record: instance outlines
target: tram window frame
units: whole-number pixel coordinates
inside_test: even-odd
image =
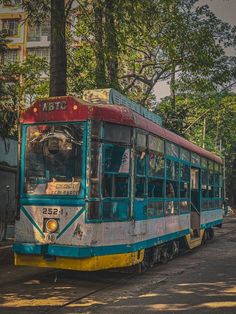
[[[134,190],[135,198],[139,199],[143,199],[147,197],[147,178],[148,174],[147,163],[149,159],[148,148],[148,133],[142,130],[136,128],[135,133],[135,175]],[[143,156],[144,163],[141,168],[138,166],[142,164],[140,163],[139,162],[139,158],[143,158],[141,157]]]
[[[131,144],[132,128],[129,126],[127,126],[119,124],[104,122],[103,125],[103,138],[104,142],[119,143],[121,143],[129,145]]]
[[[165,149],[165,144],[164,140],[158,137],[151,134],[149,134],[148,139],[148,177],[155,178],[164,178],[165,172],[165,155],[164,157]],[[156,167],[152,167],[152,163],[150,163],[154,161]],[[161,165],[161,167],[158,166]]]
[[[101,196],[101,184],[102,162],[102,128],[103,126],[101,121],[95,120],[91,120],[89,121],[88,122],[88,130],[90,126],[90,132],[88,132],[88,142],[90,154],[88,155],[89,173],[89,198],[94,199],[99,198],[100,200]],[[92,152],[93,148],[95,148],[96,153]]]
[[[60,191],[60,194],[56,189],[55,182],[60,182],[62,187],[64,182],[61,178],[57,180],[47,181],[47,188],[45,181],[38,183],[42,186],[39,193],[29,193],[26,189],[27,178],[26,178],[28,151],[29,147],[27,144],[22,154],[24,154],[24,158],[22,158],[22,162],[21,179],[22,177],[21,192],[20,190],[21,195],[26,195],[32,198],[39,196],[43,198],[49,197],[60,198],[83,198],[86,192],[85,185],[86,161],[86,157],[85,150],[86,152],[87,128],[87,121],[82,121],[74,122],[68,121],[70,122],[54,122],[46,123],[44,122],[36,124],[27,124],[23,125],[22,132],[24,140],[27,142],[29,134],[31,128],[56,128],[67,128],[72,126],[76,128],[80,127],[82,128],[81,147],[81,161],[78,165],[78,156],[74,158],[74,170],[78,168],[79,164],[81,168],[80,176],[74,176],[75,180],[71,182],[76,182],[76,186],[79,182],[79,187],[78,194],[74,191],[69,191],[69,188],[66,192]],[[43,184],[45,186],[45,190],[46,191],[42,192]],[[66,165],[64,157],[62,164]],[[70,158],[70,164],[73,162]],[[71,181],[65,180],[66,183]],[[51,187],[50,187],[48,183],[51,183]],[[71,145],[68,145],[71,150]],[[73,142],[75,145],[76,141]],[[80,132],[81,135],[81,129]],[[63,178],[65,177],[61,176]]]
[[[130,203],[131,181],[131,155],[133,127],[103,122],[102,141],[102,165],[101,180],[102,184],[101,191],[102,202],[101,207],[101,221],[119,221],[128,220],[130,213]],[[118,169],[113,168],[113,169],[106,168],[106,159],[109,154],[109,150],[113,148],[115,151],[115,147],[124,149],[123,155],[120,158],[120,167],[122,167],[122,159],[124,155],[128,152],[128,168]],[[114,207],[118,208],[127,203],[127,215],[115,215],[113,211]],[[110,207],[111,213],[105,212],[110,206],[106,204],[113,204]],[[112,130],[112,134],[107,134]],[[123,137],[118,133],[123,133]],[[129,132],[128,136],[124,133]],[[105,188],[106,184],[109,188]]]

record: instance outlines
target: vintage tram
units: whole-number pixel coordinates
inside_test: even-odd
[[[87,101],[70,96],[50,98],[37,101],[22,114],[21,121],[22,128],[19,189],[19,202],[15,230],[15,242],[13,246],[16,265],[25,265],[89,271],[138,265],[149,266],[159,261],[166,261],[184,247],[192,249],[213,236],[213,227],[222,225],[223,219],[222,209],[223,195],[223,168],[221,158],[195,145],[162,127],[160,118],[113,90],[104,90],[85,93]]]

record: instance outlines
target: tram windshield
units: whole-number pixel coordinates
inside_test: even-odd
[[[25,185],[24,190],[26,194],[43,195],[43,194],[58,195],[79,195],[81,190],[82,172],[82,158],[83,136],[83,126],[81,122],[76,124],[41,125],[28,126],[26,134],[25,174]]]

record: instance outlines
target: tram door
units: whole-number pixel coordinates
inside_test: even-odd
[[[192,167],[191,170],[191,227],[192,233],[191,231],[191,236],[196,237],[200,236],[200,170],[201,169]]]

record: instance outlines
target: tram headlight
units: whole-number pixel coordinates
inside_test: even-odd
[[[45,226],[46,228],[46,232],[53,233],[57,231],[59,227],[59,225],[58,220],[54,219],[48,219],[46,222]]]

